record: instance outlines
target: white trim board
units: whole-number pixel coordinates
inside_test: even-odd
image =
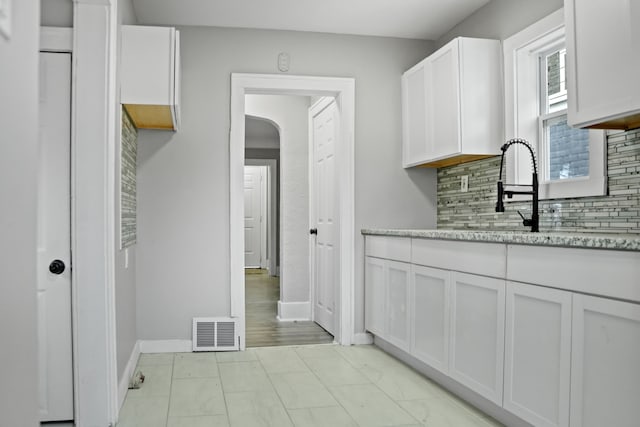
[[[354,335],[355,228],[354,215],[355,207],[354,176],[355,80],[351,78],[258,74],[245,74],[233,73],[231,77],[231,125],[229,155],[230,187],[230,237],[229,244],[230,256],[231,316],[238,319],[238,329],[240,336],[240,349],[245,350],[244,240],[243,231],[243,187],[245,123],[245,94],[265,94],[320,96],[331,96],[336,98],[341,114],[340,143],[336,150],[337,166],[337,182],[341,182],[339,198],[340,242],[339,291],[337,308],[338,318],[336,333],[336,340],[343,345],[351,345]]]
[[[126,397],[129,384],[130,380],[133,376],[137,365],[140,354],[140,341],[137,341],[134,346],[131,354],[119,383],[118,392],[118,408],[122,408],[122,406]]]
[[[118,380],[116,346],[115,278],[115,153],[120,131],[116,101],[118,30],[117,2],[113,0],[74,0],[74,17],[72,67],[72,211],[72,297],[75,424],[83,426],[107,426],[116,422],[118,413]]]
[[[278,312],[277,319],[280,321],[307,321],[311,320],[311,307],[310,302],[286,302],[278,301]]]

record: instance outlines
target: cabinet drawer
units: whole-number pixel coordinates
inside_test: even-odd
[[[411,238],[378,236],[367,236],[365,242],[365,254],[368,256],[398,261],[409,262],[411,258]]]
[[[509,245],[507,261],[507,279],[568,290],[640,302],[640,252],[587,249],[542,247],[514,245]]]
[[[412,239],[411,262],[416,264],[451,270],[502,278],[505,278],[506,264],[506,246],[501,244],[455,241],[451,241],[420,239]]]

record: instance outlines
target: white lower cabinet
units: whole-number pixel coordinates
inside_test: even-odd
[[[409,285],[410,275],[410,264],[406,263],[372,257],[366,257],[365,268],[365,328],[372,333],[388,341],[404,351],[409,351],[410,333]]]
[[[384,336],[385,332],[385,308],[386,304],[385,269],[385,260],[367,256],[365,259],[365,328],[376,336]]]
[[[640,425],[640,305],[590,296],[575,294],[573,300],[572,358],[571,369],[571,427],[598,427],[602,426],[633,427]]]
[[[446,374],[448,373],[449,326],[450,318],[450,272],[446,270],[431,268],[412,264],[411,281],[411,309],[412,315],[411,354],[418,359],[432,367]]]
[[[387,326],[386,330],[387,340],[399,348],[405,351],[409,351],[410,333],[410,317],[409,306],[410,302],[409,297],[410,264],[393,261],[386,261],[386,266],[387,310],[386,314]]]
[[[571,349],[571,306],[572,296],[570,292],[548,288],[511,282],[507,282],[506,297],[505,368],[503,407],[533,425],[543,427],[565,427],[569,425],[569,400]]]
[[[367,240],[365,263],[365,326],[367,330],[536,427],[640,427],[640,298],[637,292],[637,257],[631,252],[578,251],[574,249],[514,246],[506,253],[506,246],[476,246],[470,254],[468,243],[378,238]],[[530,266],[530,259],[538,260],[535,267]],[[600,291],[601,297],[585,295]]]
[[[505,288],[505,280],[456,272],[452,272],[450,353],[449,358],[449,376],[498,405],[502,405],[504,348]]]

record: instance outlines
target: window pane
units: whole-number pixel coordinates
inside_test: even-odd
[[[545,56],[546,83],[546,89],[545,102],[543,114],[559,111],[567,108],[567,96],[565,74],[565,65],[566,49],[563,48]]]
[[[586,129],[575,129],[567,126],[567,122],[566,115],[546,120],[544,124],[547,138],[548,160],[548,180],[557,180],[580,177],[585,177],[589,176],[589,131]]]

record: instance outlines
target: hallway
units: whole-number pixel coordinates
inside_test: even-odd
[[[280,322],[277,318],[277,303],[279,299],[279,278],[269,276],[266,270],[252,269],[246,269],[245,274],[246,333],[246,347],[259,347],[333,343],[333,337],[314,322],[310,321]]]

